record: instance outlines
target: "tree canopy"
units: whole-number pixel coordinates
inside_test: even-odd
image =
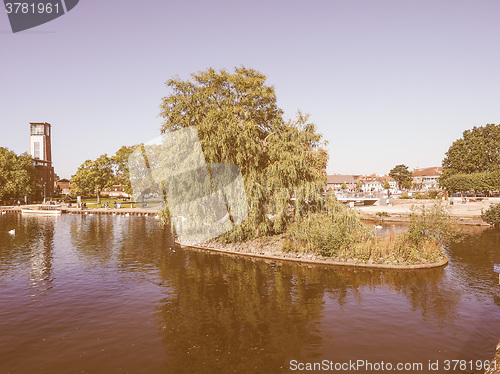
[[[129,157],[133,152],[136,149],[137,145],[132,146],[122,146],[111,158],[113,169],[114,175],[117,176],[117,182],[123,186],[123,190],[127,193],[131,195],[132,191],[130,179],[130,174],[128,165]]]
[[[296,216],[319,204],[326,180],[326,164],[329,157],[323,147],[325,143],[308,116],[298,112],[295,120],[284,120],[282,111],[278,106],[274,88],[266,84],[266,76],[255,70],[243,67],[235,69],[234,73],[223,70],[218,71],[211,69],[191,75],[191,80],[170,79],[166,83],[173,93],[163,98],[160,115],[164,118],[162,133],[195,125],[198,133],[206,161],[210,163],[229,163],[239,166],[243,176],[248,204],[248,218],[231,234],[233,239],[241,240],[252,236],[284,231],[290,220],[289,208],[293,203]],[[267,218],[268,214],[273,216],[272,221]]]
[[[98,201],[100,201],[100,192],[105,188],[113,184],[115,180],[113,172],[113,166],[112,159],[107,156],[107,153],[99,157],[95,160],[86,160],[78,169],[75,175],[72,176],[71,183],[77,188],[77,193],[87,195],[95,192],[97,195]]]
[[[399,164],[401,165],[397,165],[389,172],[389,176],[393,178],[398,184],[399,188],[405,188],[410,185],[411,185],[412,177],[412,173],[413,172],[409,171],[408,166],[407,166],[403,164]]]
[[[478,191],[485,192],[500,189],[500,187],[497,181],[500,173],[500,125],[488,124],[486,126],[478,127],[463,132],[463,136],[452,144],[446,154],[442,163],[443,169],[443,173],[440,179],[440,184],[450,192],[471,191]]]
[[[40,187],[34,175],[33,159],[26,153],[17,156],[16,153],[6,148],[0,147],[0,200],[25,196],[32,196],[38,187]]]
[[[459,173],[490,172],[495,171],[500,171],[500,125],[488,124],[486,126],[478,127],[474,127],[473,129],[464,131],[462,137],[454,142],[446,153],[442,163],[443,169],[443,175],[449,175]]]

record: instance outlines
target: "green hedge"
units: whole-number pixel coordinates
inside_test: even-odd
[[[500,227],[500,203],[492,205],[486,211],[482,212],[481,216],[484,221],[495,227]]]
[[[440,185],[446,189],[450,193],[463,192],[470,191],[487,193],[493,191],[500,191],[500,172],[477,172],[469,174],[461,173],[446,176],[444,174],[440,179]]]

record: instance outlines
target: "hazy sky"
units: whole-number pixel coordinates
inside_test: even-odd
[[[242,1],[81,0],[71,12],[49,23],[24,32],[12,34],[5,11],[0,8],[0,145],[20,153],[29,150],[29,122],[42,121],[52,123],[52,148],[55,171],[62,177],[70,177],[82,162],[104,153],[113,154],[120,146],[146,142],[160,134],[161,120],[158,116],[161,98],[170,93],[163,82],[176,75],[187,80],[190,73],[212,68],[252,67],[267,75],[267,82],[275,87],[279,105],[290,118],[298,109],[311,114],[311,119],[329,142],[329,173],[387,173],[395,164],[406,163],[410,168],[440,165],[446,150],[466,129],[500,121],[500,1],[421,1],[373,1]]]

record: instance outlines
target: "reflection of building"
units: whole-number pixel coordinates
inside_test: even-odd
[[[52,165],[51,152],[51,125],[47,123],[30,123],[30,153],[34,160],[35,171],[37,180],[41,183],[41,187],[37,194],[37,198],[43,198],[47,196],[52,196],[54,191],[54,170]]]

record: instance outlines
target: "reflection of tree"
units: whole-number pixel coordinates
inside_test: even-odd
[[[115,229],[116,233],[115,244],[118,249],[118,266],[132,270],[140,270],[145,267],[150,268],[156,268],[161,260],[175,244],[169,230],[165,229],[158,225],[158,221],[143,217],[142,218],[136,217],[122,220],[122,217],[116,217],[122,221]]]
[[[72,240],[79,253],[94,261],[112,261],[119,269],[147,276],[158,273],[166,297],[158,304],[157,315],[166,353],[165,367],[173,372],[267,372],[286,371],[290,359],[320,359],[325,345],[338,342],[323,331],[325,304],[333,301],[343,308],[356,299],[360,304],[367,303],[363,298],[380,288],[404,295],[410,305],[427,319],[435,319],[439,325],[455,319],[461,296],[458,289],[447,278],[448,273],[445,268],[413,271],[388,271],[345,268],[329,268],[301,266],[204,253],[191,250],[171,250],[172,240],[167,231],[160,228],[155,220],[139,217],[93,217],[76,217],[70,221]]]
[[[458,269],[466,279],[471,279],[473,284],[482,285],[490,285],[495,281],[494,277],[488,276],[492,273],[494,263],[500,263],[500,253],[498,250],[498,244],[500,241],[500,230],[479,228],[467,228],[465,236],[461,242],[451,244],[449,250],[453,257],[455,264],[461,269]]]
[[[449,283],[444,281],[444,269],[436,269],[420,270],[417,272],[399,272],[386,284],[393,287],[405,295],[413,308],[421,311],[422,315],[426,318],[435,318],[440,325],[455,318],[458,312],[458,305],[462,297],[461,290],[457,288],[451,287]]]
[[[461,295],[447,286],[443,279],[445,269],[434,269],[414,271],[391,271],[348,269],[337,269],[288,265],[279,266],[259,261],[186,251],[165,255],[160,267],[161,275],[167,287],[167,295],[160,306],[158,314],[168,357],[166,366],[174,372],[196,372],[202,369],[207,372],[222,372],[226,370],[238,372],[276,372],[281,367],[287,368],[290,359],[300,359],[306,356],[309,360],[320,357],[325,335],[321,328],[323,317],[325,295],[337,302],[342,307],[350,296],[362,301],[363,290],[371,290],[381,286],[392,289],[405,296],[414,309],[420,310],[424,317],[436,319],[440,324],[454,318]]]
[[[272,372],[285,365],[289,359],[303,356],[302,347],[321,343],[318,327],[323,306],[323,290],[321,285],[310,282],[306,276],[292,267],[275,267],[262,263],[253,263],[247,260],[201,254],[189,251],[176,254],[161,266],[161,274],[172,290],[159,308],[168,358],[166,366],[174,372],[206,372]],[[307,357],[315,357],[310,351]]]
[[[105,215],[90,216],[82,215],[70,221],[70,232],[72,244],[78,251],[77,253],[91,260],[107,260],[112,256],[113,248],[115,222],[112,217]]]

